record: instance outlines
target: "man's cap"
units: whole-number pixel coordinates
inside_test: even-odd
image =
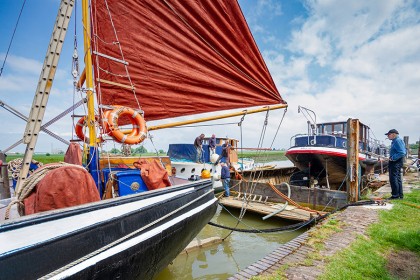
[[[384,134],[387,135],[388,135],[392,133],[399,134],[399,133],[396,129],[392,129],[390,130],[386,133]]]

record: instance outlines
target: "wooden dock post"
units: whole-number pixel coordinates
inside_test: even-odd
[[[404,136],[403,139],[405,146],[406,150],[406,154],[405,158],[407,159],[411,153],[410,147],[409,144],[409,136]]]
[[[359,187],[359,180],[358,176],[359,166],[359,120],[349,118],[347,122],[347,174],[348,174],[346,182],[348,198],[348,202],[354,202],[358,201]]]

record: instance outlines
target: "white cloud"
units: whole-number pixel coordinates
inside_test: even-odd
[[[350,117],[359,119],[372,127],[378,137],[382,138],[381,134],[394,127],[400,130],[402,135],[409,135],[412,142],[417,141],[419,136],[418,127],[420,116],[417,112],[420,105],[419,97],[420,77],[417,72],[420,67],[420,27],[418,23],[419,13],[414,9],[412,1],[382,1],[378,2],[354,1],[307,1],[310,16],[292,32],[292,38],[288,45],[288,49],[294,56],[288,60],[280,55],[280,61],[269,55],[269,67],[284,97],[292,108],[302,105],[312,109],[317,113],[319,121],[341,121]],[[316,64],[324,67],[310,74],[309,70]],[[328,79],[319,80],[319,74],[328,75]]]

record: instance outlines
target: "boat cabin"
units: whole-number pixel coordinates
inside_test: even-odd
[[[318,146],[334,147],[337,148],[347,149],[347,122],[332,122],[320,123],[315,125],[308,123],[308,134],[300,134],[296,135],[291,138],[291,147]],[[360,122],[359,125],[359,148],[361,152],[372,152],[382,156],[386,156],[386,147],[380,144],[378,140],[372,140],[370,133],[370,127]]]

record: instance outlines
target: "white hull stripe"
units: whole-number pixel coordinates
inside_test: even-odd
[[[211,206],[218,199],[214,198],[212,200],[191,210],[188,212],[176,218],[171,220],[164,224],[159,226],[152,230],[128,240],[86,260],[56,275],[49,279],[62,279],[68,277],[77,273],[101,261],[121,252],[134,246],[156,235],[162,234],[161,232],[186,219],[194,215],[199,213],[205,209]]]
[[[295,147],[289,149],[286,154],[292,154],[290,155],[296,154],[300,154],[304,153],[313,154],[330,155],[343,157],[347,157],[347,151],[343,149],[336,148],[322,147]],[[359,153],[359,159],[362,160],[366,159],[366,155],[361,153]]]
[[[68,233],[77,231],[90,226],[123,216],[131,212],[137,212],[141,209],[160,202],[169,199],[178,195],[194,191],[194,188],[189,188],[183,190],[162,194],[155,197],[148,198],[133,202],[92,211],[42,223],[0,233],[0,254],[16,250],[34,245],[34,244],[43,243],[51,239],[67,235]]]

